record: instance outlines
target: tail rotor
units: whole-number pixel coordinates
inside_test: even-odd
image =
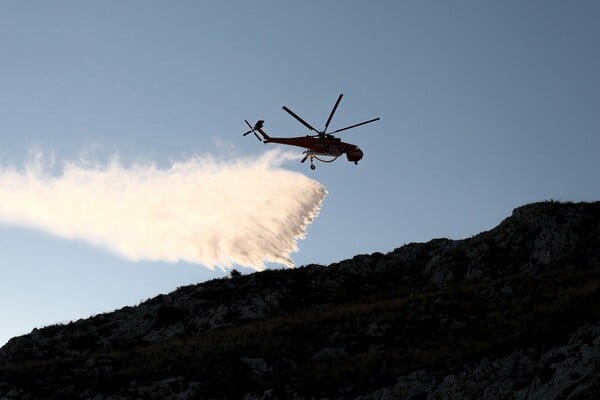
[[[247,132],[243,133],[243,136],[245,136],[251,133],[253,133],[256,138],[261,142],[262,142],[262,140],[256,132],[256,126],[254,127],[246,120],[244,120],[250,129]],[[258,126],[258,123],[257,124]]]

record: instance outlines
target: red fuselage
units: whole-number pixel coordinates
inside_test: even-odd
[[[313,156],[317,155],[321,155],[334,157],[338,157],[345,153],[348,161],[356,163],[362,159],[363,153],[358,146],[341,141],[341,139],[327,135],[322,137],[314,136],[310,136],[286,138],[281,138],[271,137],[265,138],[264,143],[277,143],[287,145],[291,145],[306,148],[308,154]]]

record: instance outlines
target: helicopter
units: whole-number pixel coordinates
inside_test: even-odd
[[[344,142],[332,134],[344,131],[379,120],[381,118],[376,118],[349,126],[327,133],[327,130],[335,112],[344,94],[340,94],[328,118],[322,131],[316,129],[300,117],[290,109],[285,106],[281,107],[294,118],[310,130],[316,132],[316,134],[299,137],[271,137],[263,130],[264,120],[258,120],[253,127],[246,119],[245,121],[250,129],[242,135],[244,136],[253,133],[260,142],[267,143],[275,143],[296,146],[305,148],[304,155],[300,163],[304,163],[308,158],[310,161],[310,169],[315,170],[314,159],[326,163],[332,162],[345,153],[348,161],[357,164],[363,157],[363,152],[359,147],[353,144]],[[330,157],[326,159],[321,157]]]

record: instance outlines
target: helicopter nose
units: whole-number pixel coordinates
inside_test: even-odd
[[[356,147],[351,150],[347,152],[347,157],[348,161],[352,162],[357,163],[363,158],[363,153],[361,149],[357,147]]]

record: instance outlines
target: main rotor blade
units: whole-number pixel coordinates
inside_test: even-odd
[[[379,120],[381,118],[376,118],[374,119],[373,119],[366,121],[353,125],[340,129],[337,130],[333,132],[331,132],[332,134],[347,130],[353,128]]]
[[[343,94],[340,94],[327,120],[323,133],[325,133],[334,114],[343,96]]]
[[[288,108],[285,106],[282,107],[282,108],[300,122],[304,125],[309,129],[319,133],[318,131],[305,121]]]

